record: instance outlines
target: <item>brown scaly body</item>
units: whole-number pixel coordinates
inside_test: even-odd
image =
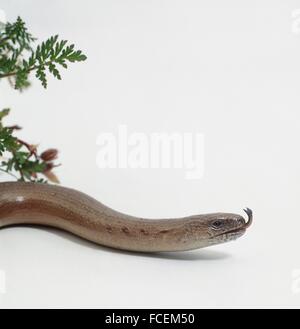
[[[243,235],[252,222],[252,211],[247,208],[248,222],[240,215],[227,213],[217,213],[170,219],[158,219],[154,220],[135,217],[123,214],[105,206],[96,200],[78,191],[64,187],[45,184],[14,182],[0,183],[0,227],[24,224],[29,224],[49,226],[64,230],[101,245],[124,250],[146,252],[177,251],[196,249],[233,240]]]

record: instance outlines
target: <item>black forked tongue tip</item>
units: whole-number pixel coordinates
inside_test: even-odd
[[[244,209],[243,209],[247,215],[248,216],[248,220],[245,225],[244,227],[247,228],[252,224],[253,220],[253,213],[251,209],[247,208],[246,208]]]

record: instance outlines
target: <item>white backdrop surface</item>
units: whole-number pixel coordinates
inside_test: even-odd
[[[11,22],[19,15],[25,20],[33,33],[41,40],[55,34],[72,41],[88,55],[87,62],[73,65],[64,73],[62,82],[51,80],[46,91],[34,80],[32,88],[21,94],[11,89],[5,81],[1,83],[0,107],[12,107],[9,122],[24,126],[19,135],[43,148],[54,146],[60,150],[61,167],[56,170],[63,185],[79,189],[122,212],[151,218],[174,217],[217,211],[240,212],[246,205],[254,210],[254,223],[248,234],[235,242],[193,252],[156,255],[133,254],[105,249],[58,231],[33,228],[9,228],[0,231],[0,269],[5,275],[5,293],[0,291],[0,307],[269,307],[298,307],[300,303],[300,256],[300,219],[299,215],[300,157],[299,143],[300,103],[300,32],[297,21],[300,2],[291,0],[229,1],[128,0],[72,1],[2,0],[0,5]],[[205,138],[205,169],[203,179],[186,180],[182,169],[99,169],[96,164],[98,135],[105,131],[115,132],[120,124],[125,124],[131,132],[201,132]]]

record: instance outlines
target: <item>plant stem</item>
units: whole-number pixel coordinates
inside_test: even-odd
[[[36,148],[35,147],[20,139],[17,139],[17,142],[22,145],[26,147],[30,153],[30,155],[29,156],[33,155],[37,158]]]
[[[12,72],[4,74],[0,74],[0,79],[3,78],[12,77],[10,76],[14,76],[18,73],[14,71],[15,72]],[[27,73],[28,73],[38,68],[37,66],[35,66],[31,67],[30,69],[28,69]]]
[[[2,169],[1,167],[0,170],[0,171],[5,173],[16,179],[17,179],[19,178],[15,175],[9,172],[7,172],[7,171]]]
[[[4,74],[0,74],[0,79],[3,78],[12,77],[10,76],[14,76],[18,73],[15,71],[13,72],[12,72]],[[36,66],[33,66],[27,70],[27,73],[29,73],[34,70],[39,69],[37,68],[41,65],[34,65]],[[54,61],[49,61],[42,64],[43,66],[47,66],[53,62]]]
[[[2,39],[0,39],[0,44],[10,39],[8,38],[10,37],[6,37]]]

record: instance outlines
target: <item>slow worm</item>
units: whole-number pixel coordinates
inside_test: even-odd
[[[236,239],[243,235],[252,222],[252,211],[246,207],[245,211],[248,217],[247,222],[241,215],[228,213],[217,213],[197,215],[187,217],[170,219],[144,219],[123,214],[105,206],[96,200],[78,191],[64,187],[37,183],[7,182],[0,184],[0,228],[8,226],[27,224],[49,226],[70,232],[83,238],[101,245],[124,250],[146,252],[181,251],[201,248],[229,241]]]

